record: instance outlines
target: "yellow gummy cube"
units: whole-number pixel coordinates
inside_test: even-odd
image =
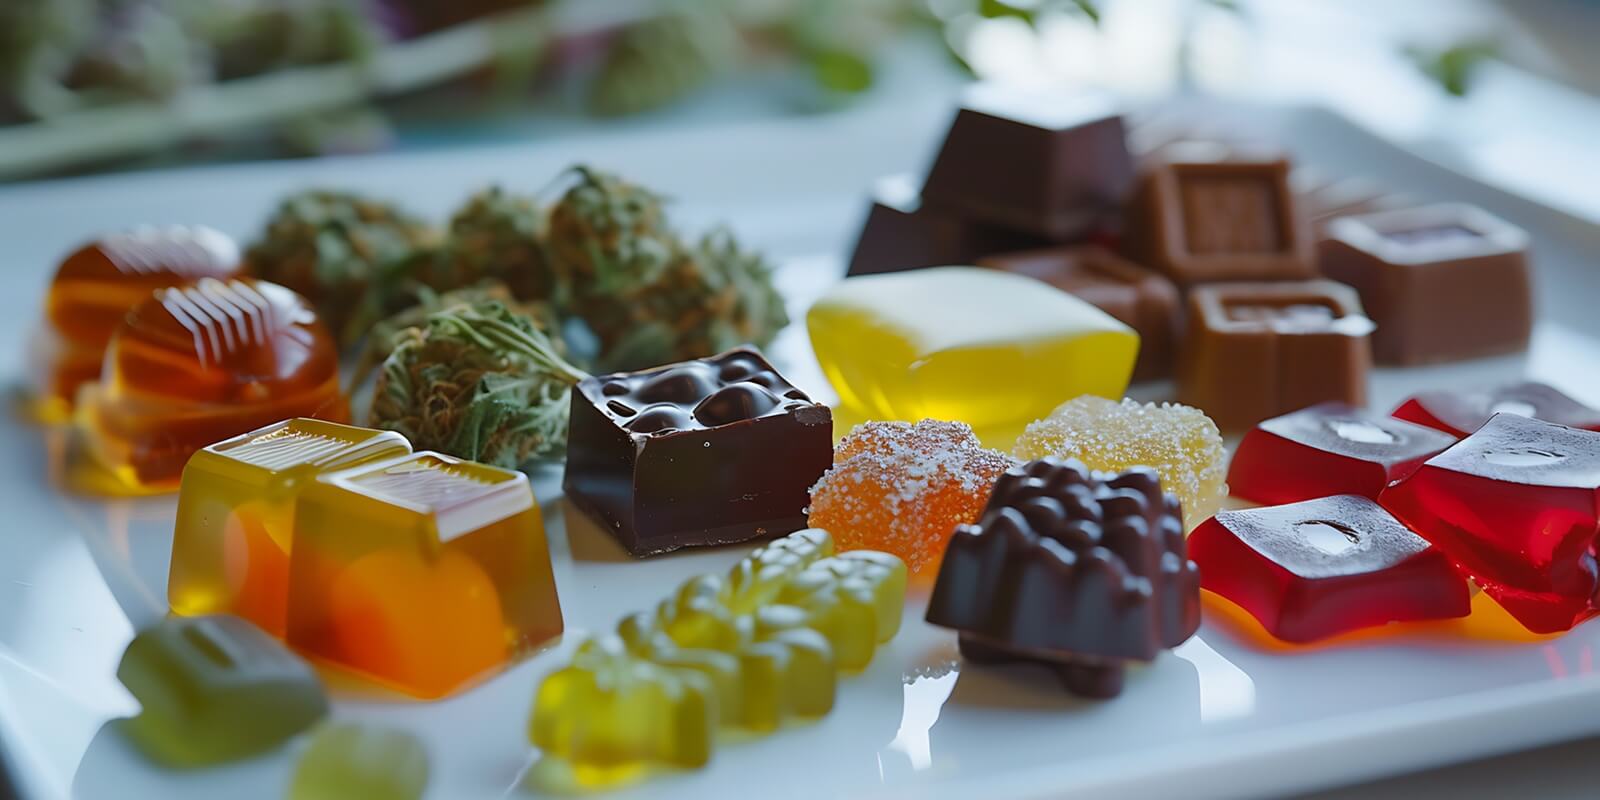
[[[282,637],[296,504],[302,490],[321,474],[410,452],[411,446],[399,433],[366,429],[312,419],[298,418],[276,423],[204,448],[192,456],[183,470],[167,592],[173,611],[186,616],[228,613],[248,618],[269,633]]]
[[[847,278],[814,303],[806,321],[817,358],[845,407],[864,418],[913,421],[925,418],[961,421],[983,430],[1016,426],[1044,415],[1065,399],[1085,394],[1120,398],[1128,383],[1139,346],[1139,336],[1129,327],[1077,297],[1027,277],[973,267],[944,267]]]

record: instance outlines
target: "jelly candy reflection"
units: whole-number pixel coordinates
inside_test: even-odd
[[[127,724],[127,732],[149,756],[172,766],[201,766],[242,758],[276,747],[327,714],[327,701],[320,683],[310,667],[256,627],[236,616],[215,616],[169,619],[140,633],[129,643],[116,674],[142,706],[142,712]]]
[[[726,577],[707,575],[692,579],[654,610],[633,615],[620,622],[616,634],[583,643],[571,665],[549,676],[537,694],[530,731],[532,741],[549,756],[567,763],[580,784],[606,783],[653,764],[695,768],[708,762],[718,725],[764,733],[778,728],[785,719],[819,717],[833,708],[837,672],[862,670],[870,661],[876,648],[898,632],[906,582],[904,563],[884,553],[863,550],[833,556],[833,541],[824,531],[811,529],[774,541],[735,565]]]

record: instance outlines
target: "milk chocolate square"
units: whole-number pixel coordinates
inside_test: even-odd
[[[929,206],[952,211],[966,218],[984,221],[1060,241],[1081,237],[1115,212],[1133,186],[1134,164],[1125,144],[1123,120],[1103,97],[1083,95],[1068,98],[1020,96],[981,86],[957,114],[924,184],[921,197]]]
[[[1140,350],[1134,373],[1134,381],[1166,377],[1171,372],[1180,320],[1180,299],[1176,287],[1164,277],[1098,246],[1082,245],[1048,248],[1000,254],[977,260],[978,265],[1032,277],[1082,298],[1134,329],[1140,335]]]
[[[957,214],[924,205],[911,175],[899,174],[880,179],[874,187],[873,202],[850,260],[847,275],[853,276],[939,266],[966,265],[987,254],[1040,246],[1048,242],[1043,238],[975,220],[964,218]]]
[[[1322,402],[1339,401],[1358,407],[1365,403],[1367,374],[1371,360],[1369,336],[1373,328],[1354,289],[1329,280],[1298,282],[1215,284],[1198,287],[1190,293],[1188,332],[1178,372],[1179,401],[1201,408],[1225,430],[1242,430],[1266,419]]]
[[[1145,172],[1129,208],[1128,249],[1142,262],[1164,273],[1182,287],[1217,281],[1297,280],[1314,277],[1313,256],[1308,226],[1298,213],[1294,196],[1288,185],[1288,162],[1282,159],[1264,160],[1173,161],[1155,163]]]
[[[589,377],[574,387],[564,489],[573,503],[593,517],[633,555],[643,556],[689,546],[723,544],[781,535],[805,528],[809,489],[832,464],[832,419],[829,407],[815,402],[781,376],[755,348],[741,347],[715,356],[644,371]]]
[[[1328,224],[1328,238],[1319,245],[1320,267],[1327,276],[1355,287],[1378,329],[1374,336],[1374,355],[1380,363],[1408,365],[1471,358],[1519,350],[1527,346],[1532,326],[1532,299],[1527,255],[1528,237],[1522,230],[1476,207],[1464,204],[1442,204],[1335,219]]]

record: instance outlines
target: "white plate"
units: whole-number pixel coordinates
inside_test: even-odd
[[[863,675],[844,680],[835,712],[822,721],[720,749],[708,770],[664,776],[618,794],[629,797],[795,796],[1236,796],[1306,789],[1600,732],[1600,679],[1593,674],[1596,625],[1545,642],[1513,644],[1435,636],[1373,639],[1292,653],[1263,649],[1212,621],[1188,644],[1131,675],[1125,696],[1109,703],[1075,703],[1032,670],[961,669],[951,633],[926,626],[914,600],[903,632]],[[347,186],[405,199],[419,211],[440,216],[474,187],[496,180],[531,190],[577,159],[614,168],[679,197],[678,216],[692,226],[725,218],[747,239],[779,257],[797,319],[811,296],[834,277],[862,215],[865,186],[880,173],[919,168],[949,116],[943,107],[909,106],[879,113],[426,155],[245,166],[60,182],[0,189],[0,237],[6,260],[0,287],[0,366],[15,376],[21,363],[17,345],[35,319],[51,263],[73,244],[99,230],[143,222],[196,221],[250,237],[280,194],[310,184]],[[136,708],[112,676],[118,656],[135,629],[161,618],[173,512],[171,498],[106,502],[64,496],[53,483],[59,438],[9,420],[0,425],[0,506],[7,518],[0,537],[0,739],[26,796],[279,798],[301,742],[248,762],[186,774],[153,769],[103,724]],[[747,549],[739,547],[633,562],[589,525],[565,526],[554,467],[534,474],[550,522],[557,578],[570,632],[564,643],[463,696],[428,704],[401,701],[339,683],[335,714],[412,729],[427,741],[433,760],[431,798],[472,798],[524,793],[523,774],[536,755],[524,736],[532,689],[582,635],[648,606],[686,576],[727,566]],[[1306,160],[1333,172],[1373,176],[1421,198],[1473,201],[1531,230],[1537,247],[1539,324],[1526,355],[1373,376],[1374,404],[1386,410],[1414,388],[1479,384],[1528,374],[1600,403],[1600,271],[1587,254],[1600,252],[1600,232],[1569,217],[1484,187],[1394,148],[1325,112],[1200,107],[1219,124],[1241,124],[1290,145]],[[774,350],[797,384],[825,391],[797,325]]]

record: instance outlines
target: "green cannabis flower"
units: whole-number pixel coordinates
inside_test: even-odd
[[[554,273],[568,287],[579,315],[583,315],[585,304],[653,282],[665,272],[675,256],[676,238],[666,223],[663,197],[642,187],[623,180],[614,175],[580,165],[571,170],[577,181],[550,210],[547,250]]]
[[[390,354],[399,340],[399,336],[408,329],[426,326],[429,316],[441,311],[458,311],[470,308],[483,312],[490,303],[498,303],[512,313],[524,317],[549,338],[555,353],[568,358],[564,339],[559,335],[560,321],[553,308],[544,303],[518,301],[503,283],[490,279],[474,285],[440,293],[424,288],[415,299],[417,303],[372,325],[352,374],[351,386],[359,386]]]
[[[586,375],[557,354],[554,345],[531,321],[495,302],[438,311],[428,316],[425,327],[409,328],[397,337],[394,350],[382,364],[368,421],[371,426],[401,432],[419,449],[433,449],[467,459],[513,468],[534,457],[560,453],[565,444],[570,408],[568,396],[571,387]]]
[[[668,106],[708,83],[734,66],[740,46],[739,33],[723,10],[694,5],[638,21],[622,30],[611,44],[589,90],[589,107],[595,114],[610,116],[634,114]]]
[[[545,217],[536,199],[507,192],[495,185],[472,196],[450,221],[448,231],[450,239],[449,257],[444,260],[442,274],[431,275],[424,282],[436,291],[446,291],[489,279],[501,281],[518,299],[549,301],[555,299],[557,283],[544,254]]]
[[[378,274],[434,245],[438,236],[432,227],[394,206],[349,192],[314,190],[294,194],[282,200],[259,239],[247,249],[246,262],[253,275],[294,289],[309,299],[333,331],[342,332],[365,300],[368,285]]]

